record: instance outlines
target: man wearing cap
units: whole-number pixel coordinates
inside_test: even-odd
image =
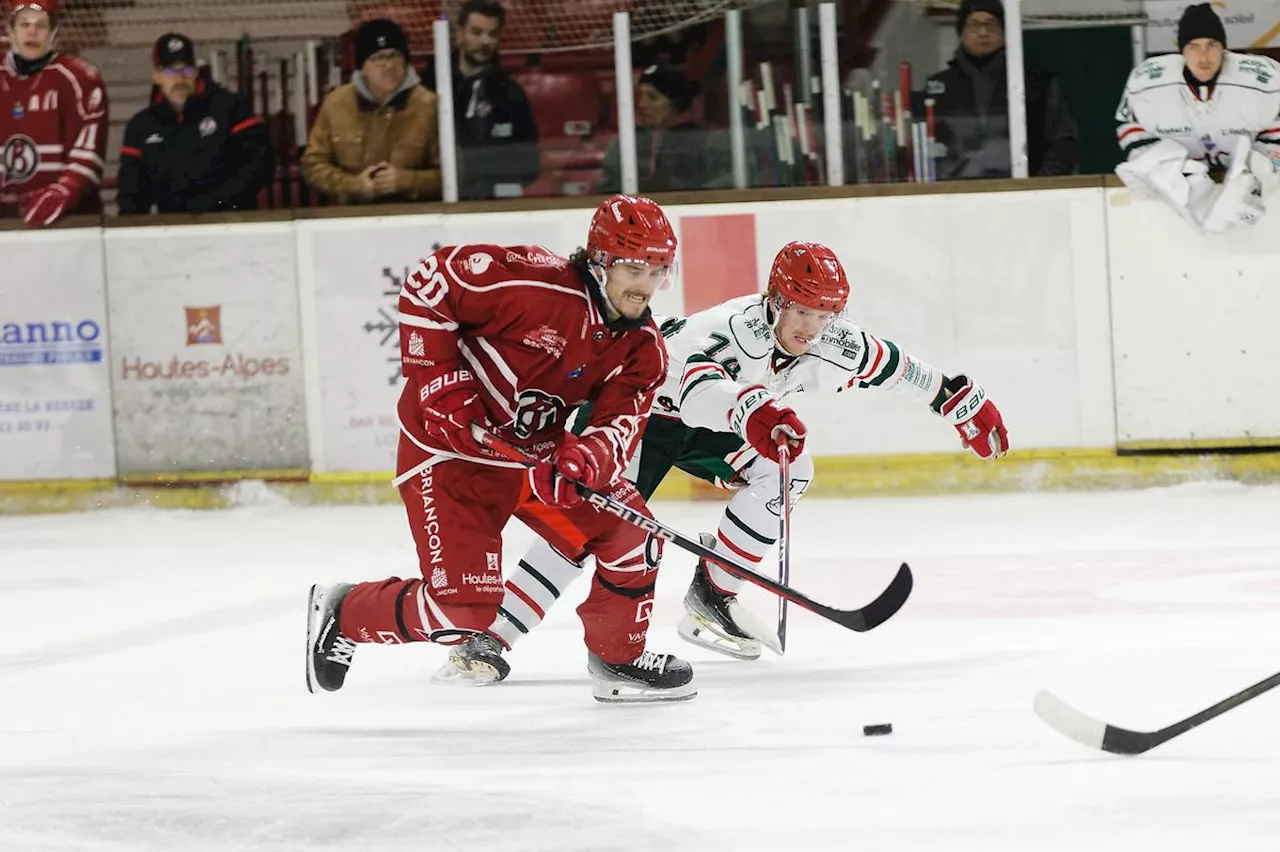
[[[209,80],[197,66],[194,43],[179,33],[161,35],[153,47],[153,86],[150,104],[132,117],[126,128],[121,149],[117,202],[121,215],[173,212],[202,212],[256,208],[258,194],[271,180],[273,166],[265,124],[253,111],[251,101]]]
[[[1224,25],[1209,3],[1188,6],[1178,24],[1178,53],[1156,56],[1141,63],[1130,75],[1116,114],[1118,141],[1127,159],[1116,171],[1138,200],[1159,199],[1169,204],[1195,228],[1212,233],[1254,224],[1266,210],[1262,199],[1280,185],[1280,72],[1280,64],[1266,57],[1228,52]],[[1226,169],[1222,190],[1215,194],[1210,171]]]
[[[42,0],[11,2],[0,1],[12,49],[0,61],[0,219],[21,216],[30,227],[45,227],[72,213],[95,214],[101,212],[100,190],[107,131],[108,102],[105,86],[97,69],[86,61],[57,52],[55,44],[62,0]]]
[[[696,89],[678,65],[653,65],[641,71],[636,86],[636,152],[639,189],[641,193],[732,187],[732,168],[725,135],[697,124],[687,115]],[[603,194],[621,191],[621,168],[619,142],[615,137],[607,147],[597,190]]]
[[[406,34],[391,20],[375,19],[362,24],[355,33],[356,70],[350,82],[327,95],[314,125],[302,160],[303,176],[313,188],[341,204],[393,201],[440,200],[441,192],[437,132],[437,97],[419,85],[420,77],[408,64],[409,50]]]
[[[538,133],[526,92],[503,68],[498,55],[498,47],[505,21],[505,11],[499,0],[466,0],[459,11],[454,32],[454,53],[451,58],[455,130],[461,154],[460,197],[464,199],[484,199],[522,195],[523,187],[538,179],[540,171]],[[429,62],[422,72],[423,86],[436,92],[437,84],[434,62]]]
[[[1004,9],[1000,0],[963,0],[956,23],[961,42],[947,68],[931,76],[926,82],[925,97],[935,99],[936,138],[945,148],[936,168],[939,179],[974,178],[1006,178],[1011,176],[1006,59],[1004,29]],[[1031,177],[1073,174],[1078,161],[1076,124],[1069,113],[1059,85],[1052,74],[1027,62],[1024,68],[1028,164]]]

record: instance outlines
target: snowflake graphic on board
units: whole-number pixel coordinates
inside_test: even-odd
[[[402,284],[413,268],[406,266],[398,273],[388,266],[381,269],[383,289],[380,295],[389,301],[389,305],[376,308],[376,318],[364,323],[363,330],[368,334],[377,336],[377,346],[384,350],[391,350],[385,359],[391,369],[388,379],[388,384],[393,386],[398,385],[401,375],[400,349],[398,315],[398,299]],[[434,242],[430,248],[433,253],[442,247],[442,243]]]

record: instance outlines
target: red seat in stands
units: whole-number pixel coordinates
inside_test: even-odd
[[[525,90],[541,137],[549,138],[590,136],[600,127],[604,114],[604,102],[598,78],[593,72],[586,72],[529,70],[515,75],[516,80]]]

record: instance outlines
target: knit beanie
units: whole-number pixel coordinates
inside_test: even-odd
[[[402,29],[392,21],[387,19],[374,19],[364,23],[356,31],[354,40],[356,68],[361,67],[370,56],[382,50],[390,48],[399,51],[407,61],[409,57],[408,41]]]
[[[976,12],[984,12],[992,15],[998,19],[1003,28],[1005,20],[1005,12],[1001,0],[963,0],[960,6],[956,25],[957,33],[962,32],[969,16]]]
[[[1187,6],[1179,22],[1177,38],[1179,52],[1191,41],[1198,38],[1212,38],[1226,46],[1226,34],[1223,22],[1208,3]]]
[[[693,88],[682,70],[676,66],[651,65],[641,73],[638,84],[650,84],[669,99],[677,112],[682,112],[688,109],[692,102]]]

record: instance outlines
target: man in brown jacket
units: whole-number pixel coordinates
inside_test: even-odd
[[[364,23],[355,34],[355,51],[358,68],[349,83],[333,91],[325,100],[312,130],[302,162],[304,178],[314,189],[341,204],[377,202],[440,200],[441,194],[437,130],[437,97],[419,85],[419,76],[408,63],[408,43],[404,33],[393,21],[378,19]]]

